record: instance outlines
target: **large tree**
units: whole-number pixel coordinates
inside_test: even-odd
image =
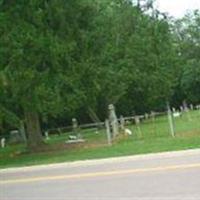
[[[21,0],[17,1],[1,1],[0,16],[0,30],[1,34],[0,39],[0,69],[2,86],[1,88],[5,95],[4,100],[11,98],[12,103],[16,105],[23,112],[26,123],[28,135],[28,146],[33,149],[42,144],[42,138],[40,126],[40,115],[55,115],[66,110],[74,109],[78,105],[79,99],[80,91],[76,90],[79,83],[76,69],[77,63],[77,52],[79,48],[79,44],[77,39],[80,32],[80,28],[82,17],[82,13],[84,10],[81,6],[78,1],[65,1],[61,0],[47,1],[30,1],[26,2]]]
[[[179,58],[179,71],[177,74],[178,79],[177,83],[177,87],[175,92],[176,100],[182,97],[182,100],[186,100],[192,103],[199,103],[200,99],[200,86],[199,88],[200,82],[200,57],[199,59],[200,51],[200,10],[195,11],[187,14],[181,19],[176,21],[174,26],[176,42]]]

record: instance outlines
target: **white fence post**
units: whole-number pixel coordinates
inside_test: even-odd
[[[139,138],[140,137],[142,137],[142,132],[140,128],[140,117],[139,116],[135,116],[134,120],[135,118],[135,122],[137,129]]]
[[[105,121],[106,132],[107,136],[108,145],[112,145],[112,141],[110,128],[109,121],[107,118]]]
[[[174,136],[175,138],[175,133],[173,121],[172,113],[168,102],[167,105],[167,106],[168,120],[170,128],[170,132],[173,138]]]

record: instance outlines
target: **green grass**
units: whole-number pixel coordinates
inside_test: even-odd
[[[70,149],[61,151],[53,152],[49,152],[26,154],[18,154],[25,150],[25,146],[21,145],[9,146],[3,149],[0,149],[0,168],[4,168],[16,166],[24,166],[42,164],[70,161],[100,158],[112,157],[128,155],[133,155],[147,153],[168,151],[177,150],[189,149],[196,148],[200,148],[200,115],[199,111],[194,111],[189,113],[189,117],[185,114],[180,118],[175,119],[176,137],[172,138],[169,133],[169,129],[166,116],[163,116],[155,119],[155,121],[149,120],[142,122],[139,128],[135,125],[128,127],[133,130],[133,135],[129,137],[119,141],[111,146],[103,146],[99,147]],[[106,137],[103,129],[99,133],[95,133],[95,130],[85,130],[84,136],[88,141],[97,143],[101,141],[106,142]],[[67,134],[60,136],[56,136],[52,137],[52,139],[48,141],[49,145],[59,144],[64,142],[67,138]]]

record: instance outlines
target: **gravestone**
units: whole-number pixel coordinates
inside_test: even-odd
[[[176,118],[181,116],[181,113],[179,112],[173,112],[173,117]]]
[[[5,138],[1,138],[1,148],[5,148],[6,144],[6,139]]]
[[[65,143],[69,144],[74,143],[81,143],[86,141],[82,138],[82,136],[79,131],[79,129],[78,122],[76,118],[72,118],[72,127],[73,135],[69,135],[68,138],[68,139]]]
[[[176,111],[176,110],[173,106],[172,110],[174,114]]]
[[[140,120],[139,116],[135,116],[134,120],[135,118],[135,123],[136,125],[140,124]]]
[[[21,136],[20,131],[16,130],[11,130],[13,131],[10,131],[9,143],[11,144],[20,143],[24,142],[24,138]]]
[[[188,107],[186,101],[183,101],[183,105],[184,111],[185,111],[187,115],[188,121],[192,121],[192,119],[190,115]]]
[[[73,132],[76,133],[78,132],[78,123],[76,118],[73,118],[72,120],[72,124]]]
[[[61,128],[60,128],[57,129],[60,136],[62,133]]]
[[[48,131],[45,131],[44,135],[45,135],[46,140],[49,140],[50,139]]]
[[[146,118],[144,119],[148,119],[149,117],[148,113],[145,113],[144,117]]]
[[[119,133],[118,122],[117,115],[116,117],[115,109],[113,104],[111,104],[108,106],[109,114],[109,121],[110,127],[112,138],[116,137]]]
[[[183,108],[185,112],[188,112],[189,111],[186,101],[183,101]]]
[[[193,104],[190,104],[190,110],[194,110],[194,108]]]
[[[151,111],[151,115],[150,113],[153,123],[155,120],[155,112],[153,111]]]
[[[82,139],[82,137],[79,131],[79,129],[78,122],[76,118],[73,118],[72,120],[72,124],[73,132],[77,137],[77,139]]]
[[[68,136],[69,140],[77,140],[78,139],[76,135],[70,135]]]
[[[132,131],[130,129],[126,128],[125,129],[124,133],[125,131],[125,135],[132,135]]]
[[[128,125],[132,124],[131,123],[131,121],[129,120],[125,120],[125,124]]]
[[[125,126],[125,121],[122,115],[120,117],[120,129],[123,133],[124,132]]]

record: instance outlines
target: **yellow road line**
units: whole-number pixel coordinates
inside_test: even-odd
[[[200,163],[194,163],[196,164],[180,165],[162,166],[158,167],[148,168],[128,169],[124,170],[118,170],[101,172],[97,172],[78,174],[64,175],[54,176],[50,176],[36,177],[20,179],[12,179],[8,180],[0,181],[0,184],[6,184],[25,183],[32,182],[45,181],[54,180],[73,179],[87,178],[94,177],[108,176],[117,175],[122,175],[139,173],[148,172],[154,172],[161,171],[185,169],[198,168],[200,168]]]

